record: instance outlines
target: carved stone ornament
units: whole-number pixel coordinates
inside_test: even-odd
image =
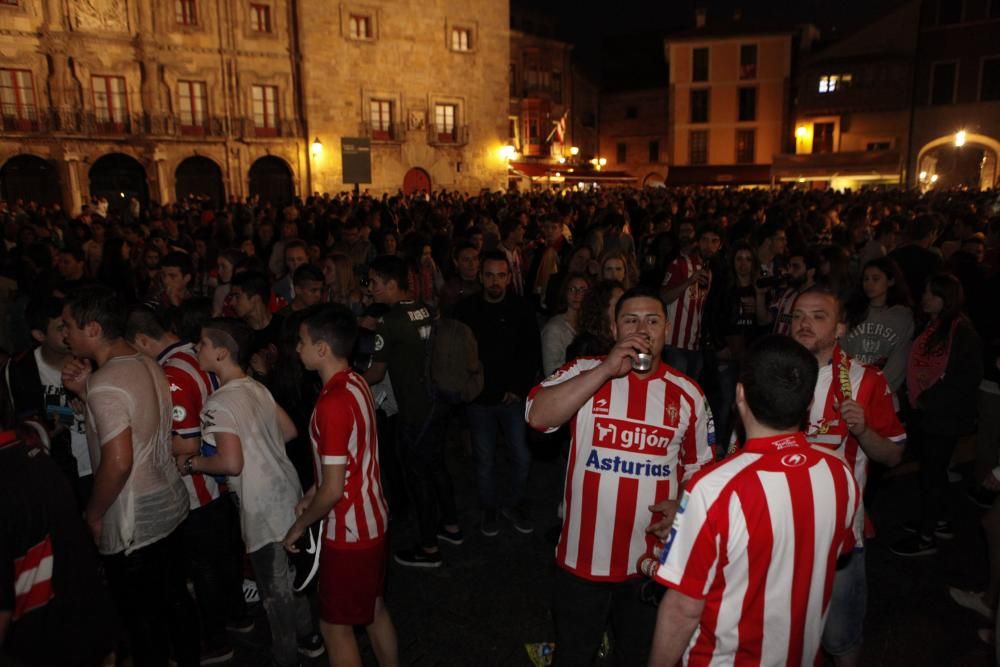
[[[127,31],[128,27],[127,5],[126,0],[72,0],[72,7],[73,24],[76,29],[85,30]]]

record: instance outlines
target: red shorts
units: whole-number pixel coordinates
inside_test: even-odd
[[[325,539],[320,556],[318,592],[319,601],[319,615],[324,622],[337,625],[368,625],[373,623],[376,599],[383,595],[388,554],[388,541],[383,537],[370,545],[358,548],[339,548]]]

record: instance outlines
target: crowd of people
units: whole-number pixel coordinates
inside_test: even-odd
[[[873,529],[868,512],[885,470],[907,459],[917,462],[920,504],[892,552],[902,558],[931,557],[954,532],[946,491],[958,443],[975,436],[975,461],[968,492],[982,508],[991,569],[986,591],[950,590],[954,602],[993,620],[1000,593],[1000,340],[1000,267],[1000,191],[649,189],[575,191],[316,195],[280,208],[254,199],[112,208],[94,201],[72,217],[56,206],[0,201],[0,349],[4,358],[0,388],[0,655],[18,664],[91,665],[130,654],[135,665],[213,665],[233,659],[232,634],[254,629],[246,595],[258,595],[266,611],[274,665],[285,667],[326,652],[331,665],[361,665],[354,628],[364,626],[380,666],[399,664],[396,633],[384,591],[388,562],[418,571],[445,563],[441,543],[462,544],[470,530],[495,539],[503,526],[532,535],[540,509],[527,492],[534,451],[541,446],[563,453],[567,471],[555,540],[555,665],[592,665],[609,627],[614,661],[621,665],[807,664],[822,651],[837,665],[859,664],[866,607],[864,544]],[[473,455],[479,519],[464,526],[449,468],[453,432]],[[413,520],[416,541],[391,552],[390,526]],[[496,465],[501,446],[510,465]]]

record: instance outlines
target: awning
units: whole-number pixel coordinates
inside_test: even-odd
[[[899,178],[900,169],[900,153],[896,151],[853,151],[849,152],[810,154],[782,154],[774,156],[772,172],[776,179],[781,180],[805,179],[810,180],[826,180],[837,177]]]
[[[667,172],[666,186],[717,185],[735,185],[768,184],[771,179],[771,169],[769,165],[706,165],[702,166],[671,166]]]
[[[551,165],[540,162],[510,162],[510,168],[522,176],[535,177],[540,177],[547,176],[550,172]]]

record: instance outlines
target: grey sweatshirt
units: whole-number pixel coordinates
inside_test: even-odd
[[[845,335],[841,341],[841,347],[852,358],[863,364],[877,367],[883,372],[891,390],[896,392],[905,380],[908,356],[914,331],[914,324],[911,310],[907,306],[898,305],[890,308],[882,307],[870,307],[866,318]]]

